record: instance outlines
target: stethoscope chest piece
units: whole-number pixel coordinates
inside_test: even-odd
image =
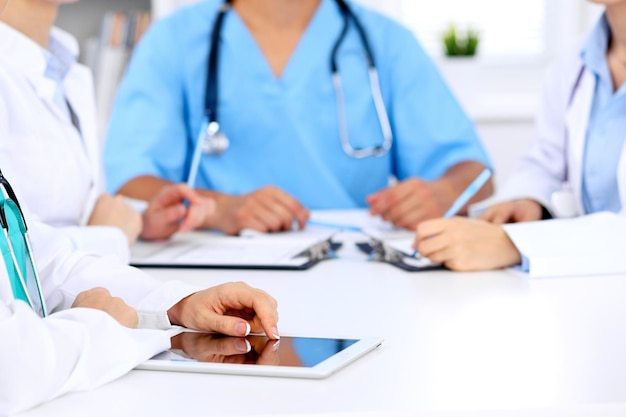
[[[570,187],[569,183],[564,183],[561,189],[556,191],[551,194],[552,214],[557,218],[571,218],[580,215],[576,202],[576,198],[573,191]]]
[[[225,134],[221,131],[218,123],[214,121],[210,122],[206,130],[205,139],[203,143],[203,153],[218,156],[224,153],[229,147],[229,140]]]

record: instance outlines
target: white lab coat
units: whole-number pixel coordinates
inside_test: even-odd
[[[142,272],[126,265],[113,256],[105,257],[76,252],[69,239],[57,230],[38,222],[31,221],[27,218],[36,261],[48,310],[51,314],[43,320],[24,302],[14,300],[6,269],[0,257],[0,416],[8,415],[34,406],[68,392],[93,388],[118,378],[146,359],[170,347],[170,337],[173,333],[166,312],[175,303],[199,289],[182,283],[171,281],[160,284]],[[120,296],[127,303],[140,311],[140,323],[148,324],[142,329],[130,329],[122,326],[109,315],[98,310],[70,307],[77,294],[93,287],[105,287],[115,296]]]
[[[129,259],[128,241],[119,228],[102,226],[94,227],[86,225],[97,198],[104,190],[101,156],[101,144],[97,136],[96,117],[91,72],[85,67],[77,63],[70,70],[64,82],[64,86],[67,96],[80,121],[82,137],[54,102],[55,83],[44,76],[46,61],[40,46],[16,30],[0,22],[0,168],[8,179],[20,178],[24,186],[21,198],[31,209],[34,218],[52,226],[62,228],[69,235],[75,247],[105,254],[114,254],[127,263]],[[73,51],[79,52],[76,40],[68,34],[53,28],[52,35]]]
[[[536,135],[528,151],[523,158],[519,167],[494,199],[498,201],[522,198],[530,198],[539,202],[550,211],[554,211],[551,199],[553,193],[562,189],[566,180],[574,194],[576,209],[579,214],[584,213],[582,198],[582,182],[585,141],[595,84],[593,74],[584,68],[580,55],[581,46],[577,45],[562,59],[558,61],[549,69],[544,85],[542,100],[536,119]],[[617,173],[619,190],[623,214],[626,209],[626,146],[622,151]],[[579,75],[580,79],[577,88],[573,91]]]
[[[567,54],[550,68],[546,77],[541,105],[536,118],[536,136],[518,169],[492,201],[528,198],[538,201],[552,213],[556,211],[552,201],[552,194],[561,190],[566,182],[573,193],[575,209],[579,216],[584,213],[582,197],[582,181],[585,143],[595,84],[594,76],[583,65],[580,55],[582,44],[578,44]],[[504,225],[506,232],[522,254],[532,253],[535,247],[549,248],[541,256],[541,262],[551,264],[552,275],[577,273],[562,262],[564,255],[558,243],[561,236],[552,236],[553,225],[545,222]],[[596,239],[614,241],[598,235],[611,229],[604,227],[594,231],[589,226],[589,220],[607,218],[599,216],[590,219],[576,217],[561,221],[573,232],[578,231],[585,236],[590,246]],[[622,208],[620,215],[626,214],[626,147],[623,148],[617,172],[618,186]],[[626,273],[626,263],[614,263],[610,270],[602,270],[603,273]],[[587,256],[587,245],[581,245],[579,254],[570,252],[567,257]],[[622,217],[613,217],[616,226],[622,227]],[[533,259],[529,258],[530,269],[533,270]]]

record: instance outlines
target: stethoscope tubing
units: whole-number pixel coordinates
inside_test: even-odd
[[[390,150],[393,142],[393,136],[391,126],[382,95],[379,76],[375,63],[374,56],[364,27],[344,0],[336,0],[344,19],[344,25],[337,40],[333,46],[330,59],[331,79],[336,93],[339,130],[342,149],[348,155],[358,159],[373,156],[382,156]],[[383,136],[383,144],[367,148],[355,148],[350,144],[344,95],[337,63],[337,58],[340,47],[349,29],[350,21],[354,24],[364,49],[367,63],[370,88],[375,108]],[[220,7],[212,30],[209,37],[210,47],[206,82],[204,115],[199,134],[196,141],[187,179],[187,184],[190,188],[194,187],[203,153],[219,155],[225,151],[228,146],[228,141],[221,132],[217,116],[218,98],[218,76],[219,40],[225,15],[232,7],[232,0],[225,0]],[[218,133],[225,139],[220,142],[217,137]]]
[[[219,73],[218,73],[219,47],[219,41],[225,16],[228,11],[232,8],[232,0],[226,0],[221,5],[214,24],[213,29],[210,33],[209,43],[211,47],[209,54],[205,99],[205,106],[204,115],[209,118],[209,122],[213,122],[217,121],[217,106],[219,98],[218,89]]]
[[[41,313],[43,318],[47,316],[47,309],[45,299],[42,293],[42,287],[40,279],[38,273],[38,268],[35,259],[33,255],[33,251],[29,235],[26,230],[23,235],[23,236],[27,251],[27,255],[31,264],[32,269],[33,273],[33,278],[35,282],[37,293],[40,303],[42,309]],[[25,224],[25,219],[23,219],[23,220]]]
[[[567,109],[570,109],[574,101],[577,92],[582,80],[585,70],[585,66],[583,62],[580,67],[570,93],[567,104]],[[565,137],[563,148],[564,150],[564,155],[567,160],[568,155],[569,143],[569,131],[566,125],[564,133]],[[569,168],[567,163],[565,163],[563,176],[565,185],[569,182]]]

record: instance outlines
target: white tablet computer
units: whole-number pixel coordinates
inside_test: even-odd
[[[315,338],[281,336],[281,340],[275,341],[259,335],[252,335],[245,338],[230,337],[211,333],[184,332],[172,338],[172,348],[155,356],[135,369],[205,373],[304,378],[325,378],[379,346],[383,340],[375,337],[352,339]]]

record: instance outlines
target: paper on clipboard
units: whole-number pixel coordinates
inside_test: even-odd
[[[252,236],[237,237],[202,231],[197,231],[175,235],[166,241],[152,242],[136,242],[131,248],[131,265],[142,267],[224,268],[243,269],[306,269],[321,260],[332,257],[331,239],[334,231],[304,230],[298,231],[268,234],[259,233]]]

